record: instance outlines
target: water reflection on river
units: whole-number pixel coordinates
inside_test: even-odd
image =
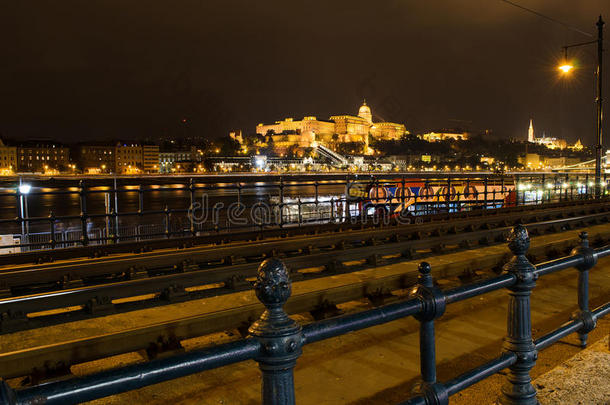
[[[120,214],[133,213],[134,215],[120,216],[120,226],[134,226],[140,224],[161,224],[165,219],[165,215],[160,212],[166,208],[186,211],[191,205],[191,193],[186,184],[143,185],[145,186],[132,185],[119,186],[119,192],[115,194],[111,187],[98,185],[91,181],[87,186],[86,196],[81,199],[79,187],[44,187],[34,184],[29,194],[23,197],[23,211],[30,218],[47,218],[52,214],[56,217],[74,217],[56,221],[55,228],[61,230],[81,226],[79,216],[83,207],[87,215],[91,217],[89,227],[104,228],[107,220],[102,216],[115,210]],[[195,189],[194,200],[199,206],[217,210],[217,221],[226,223],[227,209],[234,203],[242,202],[247,208],[259,203],[267,204],[278,199],[281,193],[285,199],[294,199],[312,197],[316,196],[316,187],[313,182],[284,182],[282,193],[278,182],[251,182],[238,185],[233,183],[197,184],[205,189]],[[18,218],[21,208],[19,197],[15,186],[0,188],[0,219],[5,220]],[[339,181],[320,181],[317,187],[317,196],[337,199],[344,194],[345,184]],[[29,224],[30,232],[47,232],[50,228],[50,221],[34,221]],[[21,232],[20,222],[3,222],[1,234],[17,233]],[[171,221],[179,228],[189,221],[185,212],[172,213]],[[142,209],[143,215],[136,215]],[[212,216],[208,216],[207,220],[212,221]],[[151,211],[157,214],[146,214]]]

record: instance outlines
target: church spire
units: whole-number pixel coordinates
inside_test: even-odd
[[[533,142],[535,141],[533,125],[533,121],[531,118],[530,120],[528,132],[528,142]]]

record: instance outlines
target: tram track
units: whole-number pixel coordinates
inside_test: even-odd
[[[223,246],[200,247],[168,252],[159,251],[124,257],[84,260],[0,269],[0,285],[17,295],[0,300],[0,333],[6,333],[145,308],[251,289],[251,282],[261,261],[270,256],[280,257],[290,269],[294,280],[304,280],[345,273],[426,256],[502,242],[511,225],[525,222],[532,234],[547,234],[573,228],[608,222],[610,218],[610,208],[603,204],[590,204],[585,206],[551,209],[543,212],[511,213],[489,217],[397,227],[391,227],[253,242],[245,242]],[[18,295],[20,291],[27,289],[28,283],[38,287],[45,282],[58,286],[74,286],[56,291]],[[69,311],[51,311],[70,307]]]
[[[72,365],[144,349],[150,358],[164,351],[181,350],[181,341],[217,332],[236,329],[249,324],[262,313],[263,307],[253,298],[244,304],[230,308],[117,331],[34,347],[0,354],[0,377],[8,379],[32,374],[36,380],[67,372]],[[339,304],[367,298],[375,305],[382,303],[385,299],[398,299],[391,292],[408,288],[417,280],[417,261],[409,261],[399,272],[381,274],[377,277],[371,275],[352,278],[350,282],[328,288],[318,286],[296,291],[286,306],[287,312],[293,314],[315,311],[321,307]],[[476,257],[463,254],[458,261],[454,254],[451,261],[439,259],[433,266],[437,280],[455,279],[453,283],[461,283],[457,278],[466,270],[492,271],[506,261],[506,250],[490,246],[485,253]],[[530,252],[538,258],[560,255],[577,244],[576,234],[569,238],[559,238],[560,235],[550,235],[537,242],[535,237]],[[590,238],[600,244],[610,239],[608,226],[590,228]]]

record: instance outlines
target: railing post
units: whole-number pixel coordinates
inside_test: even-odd
[[[279,193],[279,211],[280,215],[279,216],[279,227],[282,228],[283,226],[283,220],[284,200],[284,186],[283,177],[280,176]]]
[[[87,246],[89,242],[87,221],[88,219],[86,201],[87,197],[87,193],[86,186],[83,180],[79,180],[79,191],[80,209],[81,231],[82,233],[81,242],[83,246]]]
[[[344,215],[345,219],[345,220],[340,222],[347,222],[351,220],[350,205],[349,201],[350,197],[350,187],[351,189],[349,174],[347,174],[346,177],[346,182],[344,196],[344,204],[345,204],[343,217]]]
[[[431,274],[431,265],[425,261],[419,264],[419,272],[417,289],[411,294],[422,302],[422,311],[414,317],[420,321],[420,366],[422,381],[420,389],[422,395],[428,399],[427,403],[438,405],[445,405],[449,403],[448,394],[442,385],[436,383],[435,329],[433,321],[443,315],[446,306],[445,297],[441,290],[434,286],[433,278]]]
[[[113,183],[113,188],[112,190],[114,198],[114,205],[113,214],[115,231],[114,232],[115,239],[114,240],[116,244],[119,240],[119,236],[120,230],[119,225],[119,214],[118,195],[118,191],[117,180],[115,176]]]
[[[271,258],[264,261],[260,266],[254,288],[258,299],[265,305],[266,309],[259,319],[249,329],[250,335],[259,340],[261,347],[260,351],[256,359],[262,372],[262,404],[267,405],[295,405],[293,369],[300,354],[303,341],[301,326],[287,315],[283,308],[291,293],[291,283],[288,270],[281,260],[275,258]]]
[[[584,259],[584,263],[576,267],[579,271],[578,284],[578,300],[579,310],[572,315],[572,319],[582,320],[584,326],[578,331],[581,347],[587,347],[588,333],[592,331],[596,325],[596,321],[589,309],[589,271],[597,262],[597,255],[593,249],[589,247],[588,234],[585,230],[578,235],[581,240],[581,245],[572,250],[571,255],[582,255]]]
[[[168,237],[168,240],[171,236],[171,227],[170,223],[171,219],[171,213],[169,208],[168,205],[165,205],[164,210],[165,228],[164,232],[167,239]]]
[[[50,231],[50,241],[51,249],[55,249],[56,245],[55,224],[56,218],[53,210],[51,210],[49,215]]]
[[[485,206],[485,210],[489,209],[488,208],[488,178],[489,177],[485,176],[484,181],[484,190]]]
[[[195,212],[194,214],[195,193],[195,189],[194,182],[193,178],[190,178],[188,187],[189,189],[190,200],[189,215],[189,230],[192,237],[196,237],[196,232],[194,218]]]
[[[537,352],[532,337],[530,298],[531,292],[535,286],[536,274],[534,273],[535,267],[525,256],[530,244],[530,239],[526,228],[522,225],[517,225],[512,230],[508,238],[508,245],[514,256],[510,262],[505,265],[505,271],[515,277],[515,283],[510,287],[507,323],[507,334],[504,345],[506,351],[514,353],[517,357],[517,361],[510,367],[510,371],[507,376],[507,381],[502,388],[501,404],[508,405],[538,405],[535,389],[531,383],[530,371],[533,367],[537,358]]]

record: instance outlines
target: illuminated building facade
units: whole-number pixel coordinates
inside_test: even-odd
[[[42,142],[32,141],[21,145],[17,149],[17,168],[19,172],[38,172],[43,173],[52,170],[62,170],[68,167],[70,163],[69,158],[69,149],[56,143],[48,142]]]
[[[112,173],[116,172],[115,146],[99,145],[81,145],[74,150],[74,159],[79,169],[84,173]]]
[[[159,147],[156,145],[144,145],[134,144],[118,143],[112,146],[101,144],[82,144],[73,150],[73,157],[79,169],[84,173],[92,174],[105,173],[130,174],[149,173],[159,173]]]
[[[201,162],[201,155],[195,146],[191,146],[189,149],[174,151],[160,151],[158,160],[159,164],[159,171],[162,173],[168,173],[184,171],[185,169],[196,165],[196,164]]]
[[[405,125],[389,122],[373,122],[373,115],[369,106],[365,103],[359,108],[358,115],[338,115],[332,116],[327,120],[320,120],[313,116],[307,116],[296,122],[292,117],[277,121],[273,124],[259,124],[256,128],[256,133],[262,135],[271,137],[270,141],[276,149],[284,149],[292,146],[305,147],[314,147],[319,143],[327,146],[337,143],[359,142],[364,144],[368,150],[369,136],[381,140],[397,140],[407,133]]]
[[[142,145],[142,168],[144,172],[149,173],[159,173],[159,145]]]
[[[17,170],[17,148],[13,146],[6,146],[0,139],[0,174],[11,174]]]
[[[447,140],[463,141],[469,139],[469,134],[466,132],[461,133],[457,132],[431,132],[429,133],[423,134],[419,137],[424,140],[430,142],[435,142]]]
[[[136,144],[118,144],[115,151],[116,159],[116,173],[121,174],[136,174],[140,173],[143,167],[143,159],[141,146]]]
[[[552,137],[548,137],[544,135],[540,138],[535,137],[533,125],[533,121],[531,118],[528,130],[528,142],[534,143],[545,146],[549,149],[565,149],[568,147],[567,142],[563,139],[556,138]],[[580,143],[580,141],[577,142]]]

